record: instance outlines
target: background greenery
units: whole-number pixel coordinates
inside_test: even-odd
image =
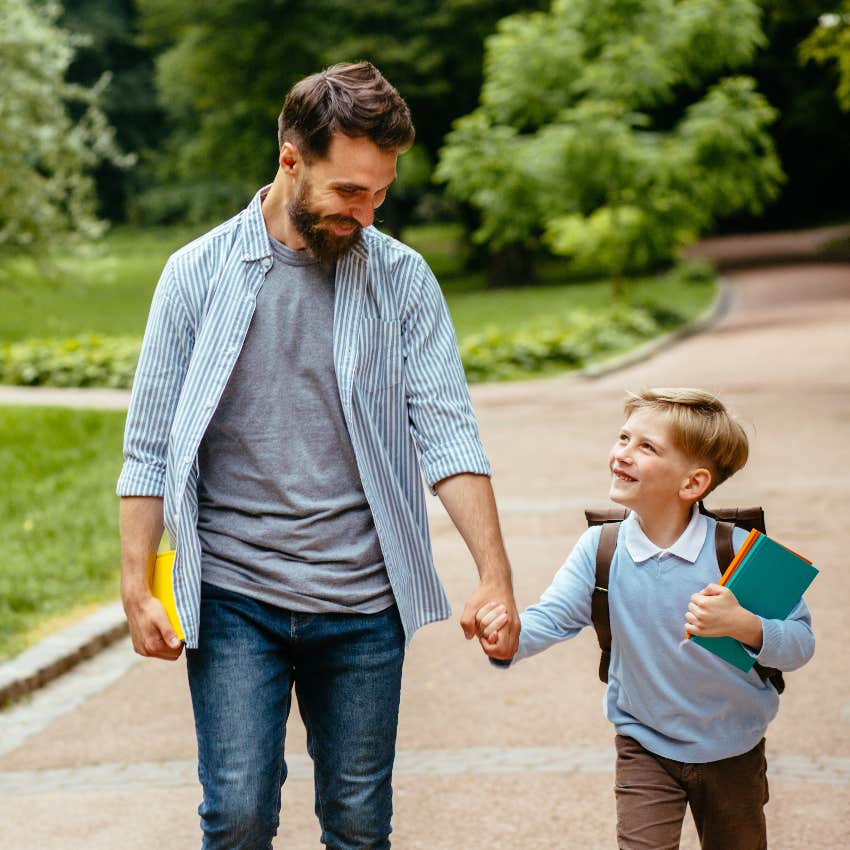
[[[4,558],[0,570],[0,659],[22,649],[34,630],[47,619],[67,614],[70,609],[115,597],[118,592],[117,566],[119,557],[115,484],[120,468],[124,413],[17,407],[0,407],[0,475],[5,484],[0,490]]]

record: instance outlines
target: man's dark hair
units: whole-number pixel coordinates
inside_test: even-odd
[[[308,76],[294,85],[287,96],[278,120],[278,138],[280,148],[287,141],[294,143],[307,162],[326,157],[334,132],[354,138],[367,137],[383,151],[401,151],[411,146],[415,134],[409,108],[398,92],[370,62],[336,64],[321,72]]]

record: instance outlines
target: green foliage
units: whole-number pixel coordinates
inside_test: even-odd
[[[578,310],[525,325],[519,329],[505,332],[494,328],[462,339],[460,348],[467,379],[471,382],[506,380],[558,370],[579,368],[593,361],[625,350],[684,322],[684,316],[669,308],[649,304],[635,305],[615,304],[602,310],[590,311]]]
[[[674,309],[644,303],[636,306],[618,304],[594,311],[583,309],[566,312],[561,318],[546,317],[526,323],[517,329],[504,330],[494,327],[463,337],[460,348],[467,377],[471,382],[516,378],[562,368],[576,368],[604,355],[623,350],[683,322],[686,318]],[[66,340],[30,340],[0,346],[0,384],[127,388],[131,386],[140,346],[139,339],[127,338],[80,337]]]
[[[756,2],[744,0],[554,0],[550,12],[507,17],[488,41],[480,108],[456,122],[441,153],[437,174],[455,198],[471,203],[482,215],[475,239],[495,252],[513,244],[534,245],[541,239],[554,251],[573,258],[578,268],[606,269],[615,276],[666,261],[723,215],[743,209],[757,211],[776,194],[783,175],[767,129],[776,115],[748,77],[722,75],[750,59],[762,41]]]
[[[812,61],[822,64],[836,64],[839,76],[836,95],[841,106],[845,111],[850,111],[850,0],[843,0],[834,11],[820,16],[818,25],[801,46],[801,56],[804,61]]]
[[[3,541],[3,561],[0,567],[0,659],[23,649],[29,632],[48,618],[67,614],[79,606],[117,597],[120,558],[114,485],[120,470],[124,413],[9,407],[0,408],[0,478],[9,485],[0,488],[0,531]]]
[[[110,74],[110,82],[100,98],[100,106],[114,130],[116,141],[122,150],[134,152],[141,160],[146,156],[146,152],[160,144],[165,137],[164,112],[157,104],[154,83],[154,56],[152,51],[139,43],[137,28],[138,14],[133,0],[62,0],[62,13],[58,23],[75,35],[78,42],[74,57],[66,73],[66,80],[85,86],[94,86],[104,73]],[[100,163],[93,172],[97,193],[99,214],[113,222],[126,221],[128,204],[145,185],[143,170],[139,168],[122,168],[109,161]]]
[[[68,339],[40,339],[0,345],[0,383],[26,386],[47,385],[61,387],[96,387],[130,388],[140,348],[140,340],[133,338],[84,336]]]
[[[204,5],[203,12],[179,0],[139,0],[141,28],[148,46],[161,51],[157,61],[157,82],[160,98],[169,116],[172,132],[156,159],[156,182],[161,187],[139,199],[134,212],[145,221],[207,220],[239,209],[259,186],[271,180],[277,168],[276,121],[287,90],[300,78],[335,62],[368,59],[378,66],[409,102],[418,131],[418,141],[431,162],[452,120],[475,106],[482,76],[483,41],[501,17],[516,9],[539,8],[543,0],[407,0],[227,0]],[[388,216],[409,215],[409,205],[402,202]]]
[[[114,141],[114,134],[97,103],[110,79],[105,75],[91,88],[67,83],[64,77],[74,55],[76,40],[56,24],[60,7],[23,0],[0,0],[0,78],[3,82],[0,101],[0,253],[27,253],[42,256],[66,237],[93,237],[102,230],[94,212],[94,194],[90,171],[102,160],[123,163]]]

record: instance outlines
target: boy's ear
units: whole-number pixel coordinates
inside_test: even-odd
[[[691,471],[683,482],[680,491],[680,496],[684,499],[691,502],[695,502],[703,498],[703,497],[710,487],[712,482],[712,477],[710,472],[707,468],[701,467]]]

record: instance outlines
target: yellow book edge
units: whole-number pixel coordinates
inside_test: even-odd
[[[173,588],[174,550],[170,550],[157,555],[151,582],[151,594],[162,603],[169,620],[179,639],[185,642],[185,635],[177,611]]]

